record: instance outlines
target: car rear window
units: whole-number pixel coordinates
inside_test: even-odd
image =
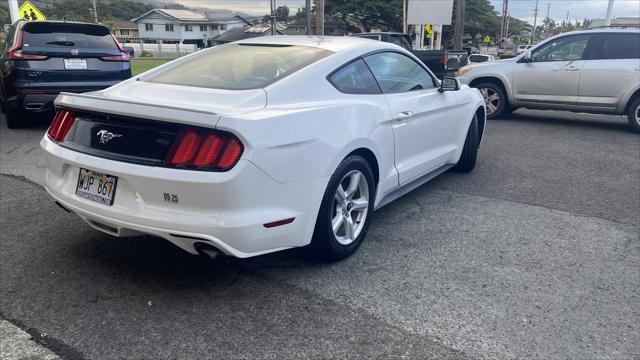
[[[117,45],[106,27],[87,24],[33,22],[25,25],[23,29],[23,47],[59,47],[116,49]]]
[[[157,83],[234,90],[242,90],[262,88],[306,66],[311,64],[332,53],[331,51],[312,47],[288,45],[238,44],[229,44],[215,47],[204,51],[145,78],[144,81]]]
[[[473,54],[469,56],[469,60],[475,62],[485,62],[489,59],[486,56],[482,55],[473,55]]]

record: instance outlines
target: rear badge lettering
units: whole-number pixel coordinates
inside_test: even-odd
[[[177,194],[165,193],[164,194],[164,200],[165,202],[176,203],[176,204],[179,203],[179,198]]]

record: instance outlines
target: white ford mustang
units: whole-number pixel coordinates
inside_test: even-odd
[[[55,100],[57,115],[41,143],[47,158],[46,188],[60,206],[75,213],[97,230],[117,236],[149,234],[161,237],[194,254],[215,251],[238,257],[247,257],[308,244],[318,256],[337,261],[354,253],[366,235],[373,211],[451,168],[461,171],[473,170],[485,123],[484,100],[478,91],[447,77],[441,82],[411,54],[396,45],[353,37],[278,36],[252,39],[207,49],[171,62],[102,91],[82,94],[63,93]]]

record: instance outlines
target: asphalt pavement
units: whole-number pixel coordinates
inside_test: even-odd
[[[629,132],[621,117],[520,110],[508,119],[489,121],[476,170],[469,174],[447,173],[375,213],[367,239],[355,256],[334,265],[312,262],[295,250],[242,260],[226,258],[215,262],[189,255],[164,240],[148,237],[119,239],[97,232],[55,205],[42,187],[44,163],[38,143],[47,125],[9,131],[0,119],[0,285],[0,358],[141,359],[215,358],[226,359],[372,358],[441,359],[640,359],[640,135]]]

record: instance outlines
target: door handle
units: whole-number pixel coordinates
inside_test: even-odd
[[[566,68],[565,67],[565,71],[579,71],[580,69],[576,66],[572,66],[574,65],[570,66]]]
[[[398,114],[396,120],[399,121],[403,121],[408,119],[413,116],[413,112],[411,111],[403,111]]]

